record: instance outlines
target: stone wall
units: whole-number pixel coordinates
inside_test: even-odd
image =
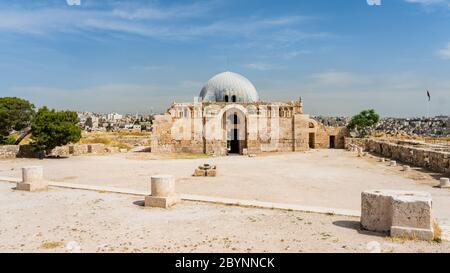
[[[0,146],[0,159],[6,159],[15,158],[19,152],[19,146],[17,145],[4,145]]]
[[[346,137],[345,142],[346,149],[351,144],[357,145],[372,153],[398,161],[409,164],[413,166],[422,167],[437,172],[450,174],[450,152],[432,150],[432,147],[417,142],[397,141],[394,142],[382,139],[367,138],[363,139],[347,138]]]
[[[76,144],[72,145],[57,147],[50,152],[49,156],[56,157],[67,157],[72,155],[95,154],[102,154],[108,152],[112,152],[112,150],[106,148],[105,144],[88,144],[90,145],[82,144]],[[0,159],[26,158],[33,158],[39,156],[35,153],[34,153],[30,145],[0,145]]]

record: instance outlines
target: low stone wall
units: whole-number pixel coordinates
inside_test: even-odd
[[[103,144],[89,144],[88,147],[88,153],[97,154],[102,154],[106,152],[106,146]]]
[[[345,148],[348,148],[350,144],[353,144],[359,146],[372,153],[395,160],[412,165],[413,166],[422,167],[437,172],[450,174],[450,152],[436,151],[421,144],[422,143],[414,142],[398,141],[394,142],[382,139],[366,138],[363,139],[347,138],[345,140]]]
[[[111,148],[107,148],[104,144],[76,144],[72,145],[57,147],[50,152],[49,156],[58,157],[68,157],[72,155],[77,156],[77,155],[92,154],[100,154],[107,153],[118,152],[118,149]],[[30,145],[0,145],[0,159],[26,158],[34,158],[39,156],[35,153],[34,153]]]
[[[4,159],[15,158],[19,152],[19,146],[17,145],[4,145],[0,146],[0,159]]]

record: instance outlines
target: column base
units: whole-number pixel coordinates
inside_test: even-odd
[[[180,202],[180,197],[177,195],[175,195],[167,197],[155,197],[150,195],[145,197],[145,207],[149,207],[168,208],[173,206],[177,203]]]
[[[21,182],[16,184],[16,190],[33,192],[38,191],[44,191],[48,189],[48,184],[44,182],[37,182],[29,183]]]

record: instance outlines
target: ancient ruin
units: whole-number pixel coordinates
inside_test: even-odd
[[[151,195],[145,197],[145,207],[151,207],[168,208],[176,204],[180,200],[179,196],[175,193],[175,180],[173,176],[169,175],[158,175],[153,177],[152,175],[150,185]]]
[[[28,166],[22,168],[22,181],[16,184],[16,189],[18,190],[27,191],[34,192],[32,191],[37,191],[46,190],[48,187],[48,183],[44,179],[43,174],[43,170],[42,166]]]
[[[195,169],[193,176],[198,177],[213,177],[217,176],[217,167],[214,165],[204,164],[202,165],[201,165]]]
[[[199,98],[191,103],[173,103],[166,114],[155,116],[152,139],[152,152],[171,152],[202,153],[219,155],[270,152],[303,151],[316,148],[344,148],[344,138],[347,134],[347,129],[343,127],[327,127],[303,112],[303,104],[301,99],[285,103],[261,101],[256,89],[250,81],[241,75],[231,72],[223,72],[210,79],[201,90]]]
[[[361,196],[361,224],[363,228],[370,231],[383,232],[389,232],[392,237],[397,237],[426,240],[432,240],[434,236],[432,209],[432,199],[430,193],[403,191],[381,190],[364,191]]]

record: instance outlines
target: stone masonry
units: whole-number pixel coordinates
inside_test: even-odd
[[[345,144],[346,148],[349,148],[351,144],[359,146],[372,153],[413,166],[422,167],[437,172],[448,174],[450,175],[450,152],[437,150],[431,146],[427,146],[417,142],[401,141],[397,141],[395,142],[382,139],[368,138],[361,139],[349,138],[345,138]]]
[[[430,193],[403,191],[381,190],[364,191],[361,196],[361,224],[362,228],[370,231],[383,232],[389,232],[392,237],[397,237],[426,240],[434,240],[434,234],[432,212],[432,201]]]

